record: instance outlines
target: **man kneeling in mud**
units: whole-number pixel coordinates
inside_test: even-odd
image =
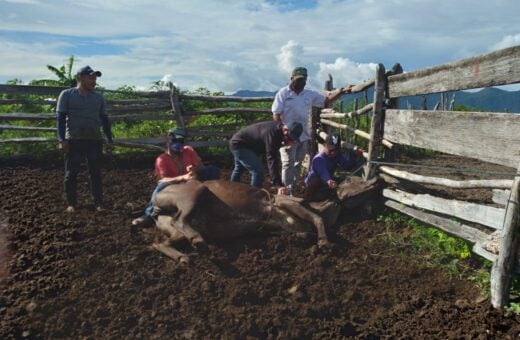
[[[309,202],[323,201],[331,198],[335,196],[335,190],[338,184],[337,179],[333,176],[338,165],[344,170],[350,170],[356,165],[358,157],[363,155],[363,150],[355,147],[347,157],[341,153],[341,141],[338,135],[332,134],[327,136],[324,144],[323,151],[319,152],[312,160],[309,171],[304,181],[306,189],[305,188],[304,199]]]

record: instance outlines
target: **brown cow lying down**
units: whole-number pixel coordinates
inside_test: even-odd
[[[273,195],[265,190],[252,187],[246,184],[224,180],[216,180],[201,182],[193,180],[180,184],[170,185],[158,193],[154,201],[154,213],[157,227],[170,237],[166,242],[153,244],[154,248],[166,255],[180,262],[188,262],[188,257],[171,246],[177,241],[187,239],[196,249],[206,249],[206,241],[230,239],[253,234],[269,234],[317,232],[318,246],[322,247],[328,245],[324,219],[331,225],[335,223],[341,207],[338,203],[331,201],[316,205],[320,215],[302,204],[302,199],[289,196]],[[368,182],[363,182],[354,186],[351,181],[348,185],[358,191],[363,192],[361,186],[370,189]]]

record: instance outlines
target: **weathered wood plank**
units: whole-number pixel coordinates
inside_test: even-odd
[[[413,194],[403,191],[397,191],[390,189],[383,189],[383,196],[402,203],[409,206],[429,210],[434,212],[459,218],[468,221],[478,223],[496,229],[501,229],[505,213],[504,209],[478,204],[463,201],[446,199],[433,196],[426,194]]]
[[[494,189],[493,192],[492,201],[495,203],[500,204],[504,206],[506,206],[508,201],[510,197],[511,192],[510,190],[506,190]],[[511,184],[510,188],[512,186]]]
[[[0,131],[3,130],[11,130],[30,131],[38,131],[55,132],[57,128],[43,127],[37,127],[25,126],[5,125],[0,125]]]
[[[453,188],[510,188],[513,183],[513,180],[494,179],[495,180],[468,180],[460,181],[443,178],[426,176],[415,174],[401,170],[386,166],[379,166],[381,171],[392,176],[414,182],[427,184],[440,185]]]
[[[473,252],[478,255],[492,262],[494,262],[498,256],[495,254],[486,250],[482,245],[481,242],[476,242],[478,243],[475,243],[472,249]]]
[[[237,107],[230,107],[228,108],[218,108],[210,109],[199,111],[188,111],[184,112],[184,116],[201,115],[211,114],[215,115],[238,114],[272,114],[270,109],[259,108]]]
[[[159,145],[167,143],[165,137],[153,137],[151,138],[119,139],[114,139],[115,145],[119,144],[123,146],[127,144],[132,147],[136,146],[134,145],[143,144]],[[27,137],[25,138],[20,138],[0,139],[0,144],[3,143],[57,143],[57,138],[39,137]],[[229,142],[226,140],[215,140],[211,141],[189,141],[185,144],[195,147],[193,148],[205,147],[209,147],[228,146]]]
[[[520,114],[481,112],[429,111],[411,110],[391,110],[386,110],[384,138],[395,143],[404,144],[477,159],[488,162],[514,167],[520,162]]]
[[[333,109],[332,108],[322,109],[320,115],[320,117],[325,118],[352,118],[360,115],[365,114],[373,109],[373,104],[369,104],[358,110],[356,110],[349,112],[343,113],[337,112]]]
[[[405,206],[395,201],[388,200],[385,201],[385,205],[391,208],[406,214],[423,222],[436,227],[444,231],[473,243],[484,241],[489,235],[479,230],[456,221],[451,220],[446,218]]]
[[[355,134],[356,135],[366,139],[370,140],[370,134],[364,131],[357,129],[353,128],[350,126],[345,124],[341,124],[327,119],[319,119],[322,124],[330,126],[335,128],[347,130]],[[389,148],[393,148],[393,144],[387,140],[382,138],[381,143],[384,145]]]
[[[517,256],[520,237],[518,230],[520,223],[520,163],[519,163],[514,183],[511,189],[511,194],[505,210],[505,217],[503,221],[503,226],[501,234],[501,239],[498,257],[494,263],[491,272],[491,303],[496,308],[501,308],[508,304],[509,300],[509,293],[513,271],[515,267],[515,261]]]
[[[520,46],[512,47],[446,64],[388,77],[388,81],[389,97],[391,98],[460,90],[486,87],[509,84],[520,83]]]
[[[52,113],[18,113],[14,112],[16,113],[1,113],[0,116],[0,120],[6,121],[27,120],[31,121],[32,120],[56,120],[56,114]]]

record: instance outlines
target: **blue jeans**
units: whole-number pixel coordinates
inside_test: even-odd
[[[219,179],[220,175],[220,171],[219,168],[213,165],[206,165],[203,170],[199,175],[198,180],[201,181]],[[151,217],[153,212],[153,202],[157,194],[172,183],[162,182],[157,185],[152,194],[151,199],[148,204],[145,210],[145,215]]]
[[[251,185],[258,188],[263,188],[264,174],[265,172],[263,163],[259,156],[254,152],[248,149],[238,149],[236,150],[231,150],[234,157],[234,168],[231,175],[231,181],[238,182],[240,181],[242,175],[246,169],[250,172],[251,176]]]

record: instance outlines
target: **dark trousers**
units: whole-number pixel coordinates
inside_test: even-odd
[[[86,158],[90,180],[90,188],[95,205],[101,204],[103,200],[102,188],[101,169],[102,150],[103,142],[100,140],[68,140],[68,150],[64,157],[65,163],[65,175],[64,184],[67,203],[72,206],[76,206],[77,202],[77,176],[80,170],[81,164]]]

